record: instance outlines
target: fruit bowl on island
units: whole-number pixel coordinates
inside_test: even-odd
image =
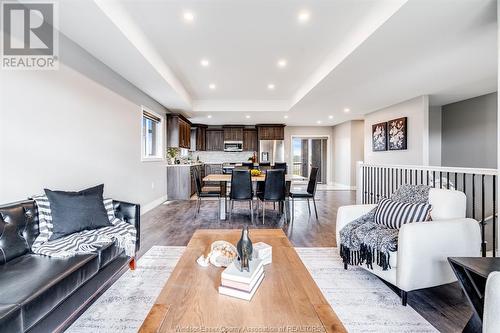
[[[257,169],[252,169],[251,172],[251,176],[260,176],[262,173],[263,172]]]

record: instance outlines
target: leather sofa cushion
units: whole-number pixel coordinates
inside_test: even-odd
[[[0,304],[0,332],[22,332],[23,330],[22,322],[21,309],[18,305],[14,304]]]
[[[27,330],[99,271],[99,259],[96,254],[80,255],[62,259],[32,254],[28,254],[12,260],[0,266],[0,300],[5,303],[20,305],[23,321],[23,329]]]
[[[29,252],[30,248],[29,248],[37,234],[36,230],[38,229],[34,219],[36,214],[35,207],[33,202],[22,202],[0,207],[0,265],[1,265],[17,257]]]
[[[105,246],[98,250],[99,262],[99,269],[101,269],[106,266],[115,259],[121,254],[124,253],[124,250],[119,248],[114,244],[116,243],[112,243],[110,244]]]

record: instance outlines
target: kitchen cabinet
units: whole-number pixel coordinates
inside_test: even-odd
[[[167,195],[169,200],[189,200],[192,195],[196,193],[196,186],[195,179],[193,175],[195,169],[197,169],[203,177],[204,168],[202,164],[190,165],[179,165],[167,165]]]
[[[206,149],[206,132],[207,126],[205,125],[197,125],[196,130],[196,150],[199,151],[205,151]]]
[[[167,147],[173,147],[190,149],[191,137],[191,123],[187,119],[180,115],[168,115],[167,120]]]
[[[257,151],[258,149],[258,142],[257,131],[258,130],[254,129],[245,128],[244,130],[243,128],[243,150],[246,151]]]
[[[221,129],[207,129],[206,132],[206,150],[209,151],[223,151],[224,149],[224,131]]]
[[[190,150],[193,151],[205,151],[206,149],[206,131],[207,125],[195,124],[194,123],[191,127],[191,135]]]
[[[284,126],[286,125],[274,124],[263,124],[261,125],[256,125],[257,129],[258,136],[258,140],[284,140]]]
[[[243,141],[243,126],[223,126],[224,136],[224,141]]]

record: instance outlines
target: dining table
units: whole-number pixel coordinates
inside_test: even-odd
[[[208,174],[203,179],[204,182],[219,182],[221,190],[221,196],[219,200],[223,200],[222,204],[218,206],[220,206],[220,220],[227,220],[227,191],[228,183],[230,183],[232,175],[230,174]],[[290,175],[286,174],[285,177],[285,185],[288,193],[290,189],[293,182],[303,182],[307,180],[307,178],[302,176],[296,175]],[[251,179],[253,183],[265,181],[265,175],[264,173],[260,175],[252,175]],[[286,218],[288,223],[290,220],[290,205],[286,204],[283,208],[287,210]]]

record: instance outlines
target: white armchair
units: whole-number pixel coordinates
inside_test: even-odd
[[[407,292],[414,290],[436,286],[453,282],[457,280],[447,261],[447,257],[479,257],[481,240],[479,223],[475,219],[465,218],[466,206],[466,198],[463,192],[453,190],[437,189],[432,188],[429,193],[429,202],[432,206],[431,215],[433,221],[406,224],[400,229],[398,239],[398,251],[391,254],[389,262],[392,268],[384,271],[378,266],[374,265],[372,270],[363,265],[362,267],[400,289],[403,305],[406,305]],[[345,225],[373,209],[377,205],[352,205],[340,207],[337,213],[336,232],[337,247],[340,243],[339,232]]]
[[[483,333],[495,333],[500,331],[500,272],[493,272],[489,274],[486,285],[485,292],[484,308],[483,317]]]

